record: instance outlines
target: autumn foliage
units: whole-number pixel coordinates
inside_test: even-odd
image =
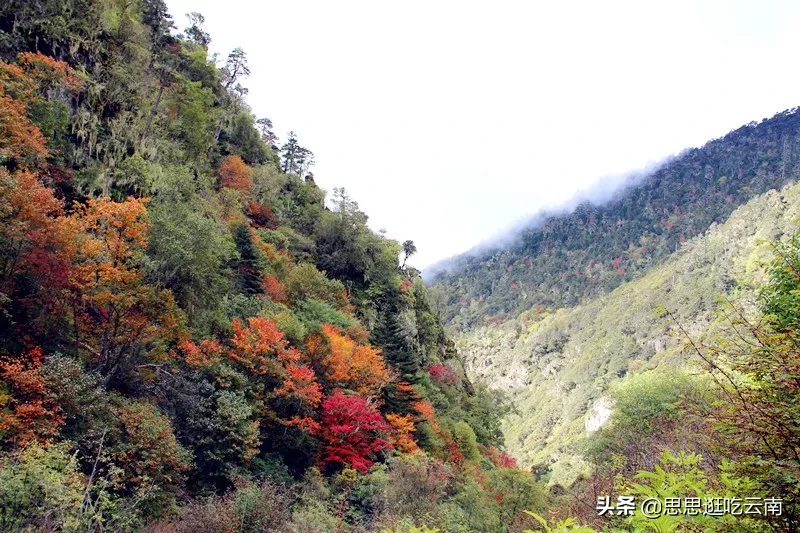
[[[391,442],[395,449],[404,453],[412,453],[420,449],[413,437],[416,428],[415,427],[411,415],[402,415],[391,413],[387,413],[386,418],[392,428]]]
[[[229,353],[230,359],[236,362],[254,374],[275,374],[283,364],[297,362],[301,355],[296,349],[289,347],[283,333],[274,321],[258,317],[252,317],[247,320],[247,326],[238,320],[233,320],[233,328],[234,332],[231,342],[233,348]]]
[[[252,225],[257,228],[277,229],[278,225],[278,219],[273,213],[269,206],[250,200],[247,204],[247,208],[246,212],[251,221]]]
[[[505,451],[501,451],[494,447],[486,447],[481,450],[483,456],[493,463],[497,468],[517,468],[517,463],[516,459],[507,454]]]
[[[339,390],[322,402],[321,433],[326,445],[322,460],[329,465],[347,465],[363,473],[374,463],[376,454],[392,447],[387,438],[392,428],[375,408],[363,397],[356,395],[346,395]]]
[[[219,166],[219,174],[220,186],[224,188],[228,188],[240,191],[250,191],[253,185],[252,170],[239,156],[233,155],[226,157]]]
[[[76,483],[74,512],[91,517],[91,526],[53,522],[52,530],[137,530],[200,495],[230,494],[238,512],[253,502],[238,497],[251,480],[282,476],[288,484],[320,470],[358,481],[378,461],[393,475],[394,461],[428,461],[426,453],[446,459],[451,418],[442,415],[452,399],[456,418],[463,417],[458,376],[443,364],[430,366],[431,381],[420,375],[399,377],[397,365],[381,348],[424,361],[440,339],[441,325],[421,322],[414,347],[405,347],[406,333],[391,325],[376,336],[376,322],[394,314],[429,315],[410,270],[399,269],[391,242],[371,232],[353,201],[336,214],[325,207],[324,193],[311,181],[271,168],[273,153],[246,134],[250,111],[233,109],[238,98],[221,97],[229,88],[208,85],[230,72],[202,62],[202,47],[170,35],[172,42],[137,81],[150,87],[128,88],[127,60],[110,67],[101,54],[79,69],[38,53],[22,52],[15,63],[0,62],[0,479],[6,480],[16,458],[39,444],[58,465],[45,464],[32,483],[42,492],[65,471]],[[159,14],[137,12],[138,4],[111,17],[136,53],[147,53],[147,39],[158,32],[138,20]],[[79,64],[87,50],[79,46],[64,55]],[[435,405],[427,400],[440,384],[453,385],[438,397]],[[263,524],[232,522],[239,530],[263,530]],[[0,489],[0,529],[6,530],[4,496]],[[345,523],[347,497],[338,500],[340,521]],[[147,105],[133,101],[139,95],[147,94]],[[257,173],[241,158],[232,152],[261,167]],[[43,510],[43,525],[55,515]],[[105,102],[113,93],[124,100]],[[438,470],[452,468],[436,460]]]
[[[177,345],[185,361],[190,367],[201,369],[202,368],[208,368],[220,362],[223,356],[224,347],[216,339],[205,339],[197,343],[187,340],[183,340]]]
[[[8,444],[23,446],[32,440],[44,441],[54,438],[58,433],[63,420],[60,410],[46,389],[40,370],[43,357],[41,349],[36,347],[17,357],[0,357],[0,438]]]
[[[29,121],[28,112],[32,105],[42,100],[48,90],[60,89],[73,95],[82,87],[82,83],[73,73],[68,64],[40,54],[26,52],[19,55],[17,64],[12,64],[0,62],[0,160],[5,159],[13,162],[12,167],[35,169],[43,165],[48,154],[44,137],[39,129]]]
[[[445,384],[452,385],[458,382],[459,378],[449,366],[438,363],[430,366],[428,370],[431,380],[435,383],[439,385]]]
[[[20,64],[0,63],[0,305],[3,313],[12,318],[16,325],[26,324],[28,332],[50,330],[52,316],[64,315],[62,293],[67,285],[72,251],[70,229],[63,216],[62,203],[42,180],[42,172],[49,154],[44,136],[27,115],[31,106],[42,101],[45,90],[60,88],[73,91],[80,85],[66,64],[38,54],[25,53],[20,55]],[[11,300],[5,301],[3,294]]]
[[[145,352],[149,359],[157,360],[167,354],[160,341],[177,338],[180,322],[171,293],[145,284],[141,270],[137,268],[137,256],[146,248],[149,223],[143,200],[130,198],[124,202],[115,202],[105,197],[75,206],[73,221],[77,230],[77,257],[72,272],[71,282],[77,341],[104,375],[111,376],[130,364],[134,355]]]
[[[21,102],[6,94],[0,88],[0,152],[5,158],[14,162],[17,166],[25,168],[36,168],[42,164],[47,154],[44,139],[39,129],[32,125],[26,116],[26,108]]]
[[[71,94],[75,94],[83,88],[84,82],[72,69],[66,62],[57,60],[38,52],[23,52],[18,55],[16,64],[6,64],[0,65],[0,83],[4,83],[14,92],[16,97],[28,103],[37,98],[44,97],[48,91],[59,89]]]
[[[329,324],[323,324],[322,329],[329,343],[330,351],[326,362],[328,379],[335,383],[364,395],[376,394],[390,379],[388,368],[378,349],[370,345],[358,345],[349,337],[343,334],[335,327]]]
[[[276,277],[270,274],[265,274],[263,279],[264,291],[273,301],[280,303],[286,303],[288,300],[284,286]]]
[[[69,286],[69,276],[74,247],[71,228],[62,215],[62,206],[51,191],[29,170],[20,170],[11,174],[0,167],[0,292],[13,298],[16,307],[13,311],[18,318],[17,323],[26,322],[28,329],[35,325],[44,329],[49,321],[47,317],[63,311],[63,291]]]
[[[233,322],[234,334],[231,340],[232,348],[229,352],[229,358],[254,374],[264,376],[278,384],[273,393],[277,396],[311,407],[317,407],[322,397],[321,387],[317,381],[313,369],[300,362],[302,355],[298,350],[289,346],[282,332],[274,321],[258,317],[250,317],[246,326],[237,320]]]

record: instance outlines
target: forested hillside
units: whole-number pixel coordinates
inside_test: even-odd
[[[513,407],[503,426],[508,451],[550,487],[551,506],[608,531],[730,531],[795,531],[798,474],[798,371],[796,346],[798,297],[798,230],[800,226],[800,144],[800,112],[792,110],[743,127],[671,161],[601,205],[585,203],[570,213],[541,217],[507,246],[464,255],[434,267],[432,295],[454,337],[470,377],[506,393]],[[775,494],[792,502],[784,522],[713,521],[662,517],[658,520],[598,518],[594,508],[603,494],[614,492],[660,498],[676,494],[701,495],[710,487],[729,495],[746,491]]]
[[[792,184],[780,192],[771,191],[738,208],[725,223],[713,226],[708,232],[681,245],[678,251],[634,281],[628,282],[608,294],[587,300],[579,306],[551,311],[530,310],[501,324],[484,325],[462,335],[461,347],[469,375],[482,378],[512,395],[517,412],[507,417],[505,431],[508,450],[524,464],[546,472],[549,482],[568,485],[592,467],[582,456],[592,417],[601,425],[612,404],[612,394],[622,378],[662,366],[680,367],[692,361],[681,327],[696,340],[710,340],[719,334],[721,317],[715,312],[726,300],[746,309],[754,308],[755,288],[764,280],[763,265],[771,259],[773,239],[788,239],[800,229],[800,185]]]
[[[502,405],[487,391],[470,383],[428,300],[419,274],[405,262],[414,251],[413,241],[401,245],[367,229],[367,217],[341,187],[329,195],[314,183],[313,154],[294,134],[277,140],[269,118],[253,116],[247,104],[247,53],[237,48],[222,60],[210,56],[203,16],[192,13],[184,30],[177,28],[161,0],[87,1],[5,2],[0,9],[0,528],[4,531],[363,531],[426,524],[454,530],[503,531],[535,523],[523,510],[543,510],[544,488],[500,450]]]
[[[513,245],[484,253],[466,254],[431,268],[438,273],[432,281],[443,292],[445,321],[457,329],[468,329],[481,323],[500,322],[533,308],[552,310],[575,305],[586,298],[603,294],[636,277],[674,252],[687,240],[706,231],[711,224],[724,221],[736,207],[771,189],[780,188],[800,176],[800,113],[791,109],[759,123],[753,122],[699,148],[688,151],[622,192],[613,200],[603,205],[581,204],[571,214],[551,216],[521,232]]]
[[[800,173],[799,115],[790,111],[689,152],[604,206],[586,205],[527,231],[519,245],[486,257],[464,258],[431,289],[413,267],[414,235],[401,244],[369,229],[367,216],[341,186],[325,192],[313,179],[314,154],[297,133],[278,140],[270,118],[252,115],[248,87],[248,54],[240,48],[216,58],[202,14],[171,18],[162,0],[10,0],[0,5],[0,531],[31,532],[509,533],[790,532],[800,531],[800,232],[800,185],[787,185]],[[764,513],[680,512],[654,518],[597,510],[618,498],[696,499],[698,503],[760,499]]]

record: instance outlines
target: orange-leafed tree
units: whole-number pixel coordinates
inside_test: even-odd
[[[18,56],[17,64],[0,62],[0,164],[12,171],[18,168],[36,169],[43,166],[48,156],[45,139],[40,130],[29,119],[29,113],[33,105],[46,99],[48,93],[58,93],[75,96],[83,84],[66,63],[38,53],[24,52]]]
[[[420,449],[412,436],[416,429],[410,415],[401,415],[393,413],[387,413],[386,418],[392,428],[392,434],[390,440],[396,450],[405,453],[412,453]]]
[[[281,386],[276,389],[275,394],[283,398],[294,399],[301,404],[316,407],[322,399],[322,394],[320,385],[316,380],[316,376],[313,370],[306,365],[294,363],[291,363],[286,366],[286,375]]]
[[[36,347],[17,357],[0,356],[0,447],[13,446],[23,447],[32,440],[47,441],[57,436],[63,423],[63,417],[61,411],[46,387],[40,371],[43,357],[41,349]]]
[[[224,347],[215,339],[204,339],[198,343],[188,340],[183,340],[178,343],[178,348],[183,357],[186,364],[195,369],[206,369],[211,368],[222,360],[224,352]]]
[[[250,191],[253,185],[252,170],[238,155],[230,155],[223,160],[219,167],[219,179],[220,187],[233,189],[246,192]]]
[[[271,274],[265,274],[263,277],[263,283],[264,291],[274,302],[283,303],[288,303],[288,298],[284,286],[277,278]]]
[[[233,320],[232,325],[234,332],[231,342],[232,348],[229,353],[229,358],[243,367],[250,373],[258,375],[280,375],[285,364],[298,362],[302,354],[295,349],[290,347],[283,333],[274,321],[260,317],[252,317],[247,319],[246,325],[237,319]]]
[[[0,168],[0,307],[8,306],[0,315],[0,324],[4,317],[11,317],[10,325],[24,335],[44,336],[43,332],[52,329],[65,313],[63,308],[65,292],[69,284],[69,274],[74,253],[72,230],[63,217],[61,203],[54,195],[52,190],[42,184],[33,172],[25,169],[10,173],[5,169]]]
[[[322,330],[329,343],[329,353],[325,362],[327,370],[326,376],[335,386],[344,387],[363,395],[375,395],[391,380],[388,367],[380,354],[380,350],[370,345],[359,345],[349,337],[341,333],[336,327],[329,324],[323,324]]]
[[[54,89],[62,89],[73,94],[78,92],[84,87],[84,82],[72,69],[67,63],[37,52],[21,52],[17,58],[17,62],[29,77],[35,81],[41,95]]]
[[[0,62],[0,87],[7,93],[27,106],[46,97],[47,93],[55,91],[61,91],[73,95],[78,93],[84,85],[82,80],[78,77],[67,63],[53,58],[40,53],[22,52],[17,57],[16,63],[10,63]]]
[[[146,247],[149,224],[143,200],[130,198],[123,202],[114,202],[106,197],[90,201],[85,205],[76,205],[73,219],[77,232],[76,259],[71,278],[76,342],[79,349],[87,354],[92,366],[104,375],[107,383],[117,377],[136,370],[145,376],[163,362],[167,353],[165,343],[177,339],[181,330],[180,314],[169,291],[157,289],[145,283],[138,262]]]
[[[20,168],[36,169],[42,166],[48,154],[45,145],[45,140],[40,130],[28,120],[26,113],[26,106],[20,101],[5,93],[0,86],[0,152],[1,157],[0,164],[13,170]]]
[[[439,431],[440,427],[436,415],[435,409],[428,400],[418,400],[412,404],[418,416],[418,420],[422,422],[428,422],[435,431]]]
[[[282,332],[274,321],[259,317],[250,317],[246,326],[237,320],[232,321],[234,332],[228,357],[254,377],[259,386],[256,392],[259,400],[264,401],[269,410],[266,414],[275,418],[281,423],[287,424],[294,419],[293,425],[302,425],[295,422],[309,416],[313,409],[317,407],[322,397],[322,391],[313,369],[301,362],[302,353],[289,345]]]
[[[29,107],[42,99],[45,91],[57,88],[58,83],[71,76],[68,65],[37,54],[22,54],[23,66],[0,62],[0,304],[4,307],[0,313],[0,324],[10,318],[8,326],[25,324],[26,334],[44,336],[43,331],[53,325],[57,316],[63,316],[58,304],[63,301],[63,290],[66,286],[71,255],[69,231],[62,218],[62,204],[55,196],[52,190],[42,183],[40,174],[49,156],[42,133],[28,118]],[[70,78],[67,89],[76,90],[78,82]]]

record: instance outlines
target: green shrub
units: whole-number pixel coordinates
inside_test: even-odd
[[[116,530],[123,531],[135,526],[135,517],[127,519],[118,513],[114,502],[108,493],[98,486],[89,486],[89,479],[80,472],[76,456],[70,453],[66,444],[51,445],[47,449],[34,442],[13,456],[7,457],[0,468],[0,531],[100,531],[113,522]]]
[[[313,328],[325,323],[331,324],[343,329],[356,325],[357,321],[354,318],[347,316],[327,303],[322,301],[312,299],[301,302],[295,313],[298,318],[306,327]]]

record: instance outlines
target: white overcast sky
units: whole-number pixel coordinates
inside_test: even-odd
[[[166,0],[179,29],[186,28],[185,12],[202,12],[212,39],[211,49],[223,58],[236,46],[246,50],[253,75],[244,82],[254,114],[271,118],[282,141],[290,128],[316,156],[315,177],[322,188],[345,187],[370,217],[370,225],[399,240],[414,239],[420,251],[411,263],[421,267],[466,250],[544,207],[556,206],[604,176],[636,169],[747,123],[800,104],[800,1],[694,1],[636,2],[437,1],[371,2],[203,0]]]

